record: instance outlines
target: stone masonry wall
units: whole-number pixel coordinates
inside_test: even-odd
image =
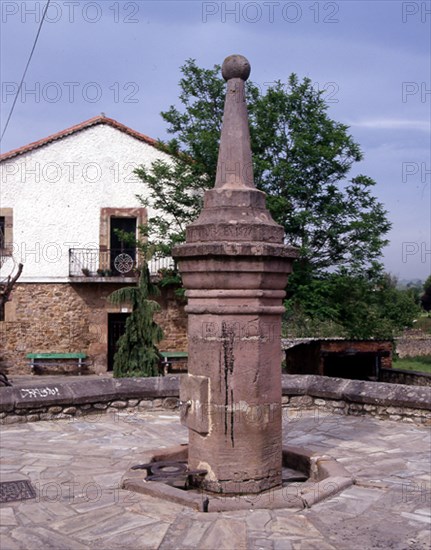
[[[431,374],[390,368],[391,369],[381,369],[380,374],[380,381],[383,382],[416,386],[426,386],[431,387]]]
[[[14,374],[30,372],[26,353],[49,352],[70,352],[87,351],[95,336],[90,330],[90,307],[79,295],[74,288],[67,284],[17,284],[13,292],[12,301],[7,304],[6,315],[6,321],[0,324],[2,347],[0,354],[2,361],[1,365]]]
[[[316,422],[323,422],[327,414],[362,416],[371,416],[383,420],[387,420],[400,421],[410,423],[431,425],[431,411],[422,409],[418,409],[411,407],[402,407],[383,405],[376,405],[365,403],[352,402],[327,398],[314,398],[311,396],[306,395],[304,396],[283,396],[282,401],[283,410],[285,410],[285,415],[290,419],[300,418],[301,410],[313,410],[315,414]]]
[[[421,331],[410,331],[404,336],[396,339],[396,352],[400,358],[419,356],[431,355],[431,335],[426,335]]]
[[[109,303],[107,296],[122,285],[112,284],[92,284],[33,283],[31,284],[17,284],[14,289],[12,301],[7,304],[6,321],[0,323],[0,367],[11,374],[29,374],[30,370],[26,353],[83,352],[89,356],[88,360],[87,372],[100,373],[107,371],[107,314],[111,312],[119,312],[120,308]],[[163,309],[156,318],[165,333],[165,338],[160,344],[159,348],[164,351],[185,351],[187,346],[186,337],[186,320],[183,304],[175,299],[172,289],[163,290],[159,301]],[[66,364],[64,368],[54,367],[58,372],[70,370]]]
[[[44,420],[67,419],[71,420],[83,418],[90,423],[102,421],[105,414],[113,414],[116,421],[133,422],[133,417],[138,413],[149,411],[166,410],[179,410],[179,399],[175,397],[158,397],[156,393],[154,398],[134,399],[118,399],[105,402],[98,401],[96,395],[92,403],[69,405],[58,405],[44,406],[40,403],[29,409],[17,408],[12,411],[0,411],[0,425]],[[431,411],[417,408],[367,404],[327,398],[316,398],[306,395],[296,396],[283,395],[282,400],[283,417],[292,421],[301,417],[301,411],[314,411],[316,422],[323,422],[328,413],[337,415],[370,416],[383,420],[399,421],[418,424],[431,425]]]
[[[60,419],[86,416],[89,422],[97,422],[106,413],[115,414],[119,421],[132,421],[134,414],[148,410],[179,409],[179,375],[154,378],[130,378],[114,379],[106,377],[84,378],[69,382],[59,378],[59,382],[27,386],[16,386],[0,389],[0,425],[31,421]],[[317,422],[324,420],[328,413],[339,415],[370,416],[381,419],[431,425],[431,387],[406,386],[394,384],[348,380],[310,375],[283,375],[282,392],[283,416],[292,420],[301,416],[301,411],[313,410]]]
[[[155,321],[162,327],[164,334],[164,338],[158,346],[161,351],[187,351],[187,316],[184,309],[186,303],[184,299],[179,298],[175,294],[176,287],[172,287],[168,286],[161,289],[161,296],[156,299],[161,307],[161,312],[155,315]]]
[[[85,420],[90,423],[95,423],[103,419],[104,414],[112,414],[117,421],[131,422],[133,417],[136,413],[145,412],[151,410],[156,410],[179,409],[179,399],[174,397],[156,398],[114,400],[107,402],[98,402],[97,399],[91,403],[71,405],[60,405],[44,406],[39,403],[32,408],[28,409],[16,409],[11,413],[4,411],[0,412],[0,425],[45,420],[68,419],[72,421],[75,418],[79,419],[85,416]]]

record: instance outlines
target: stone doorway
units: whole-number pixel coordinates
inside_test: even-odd
[[[114,356],[117,350],[117,346],[119,338],[124,334],[125,330],[125,326],[127,318],[130,314],[128,313],[108,313],[108,352],[107,361],[108,371],[112,371],[114,362]]]

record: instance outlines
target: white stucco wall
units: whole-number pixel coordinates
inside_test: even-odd
[[[14,260],[24,263],[24,269],[20,282],[67,281],[69,272],[69,248],[99,247],[100,208],[130,208],[142,206],[135,195],[145,195],[148,191],[132,172],[136,167],[143,164],[149,167],[155,159],[169,160],[168,156],[155,148],[110,126],[104,124],[91,127],[30,152],[0,163],[0,208],[13,208],[13,232]],[[1,275],[5,275],[6,270],[10,268],[10,262],[4,265]]]

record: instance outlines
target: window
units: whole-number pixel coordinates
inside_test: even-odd
[[[136,256],[136,248],[134,244],[124,242],[118,233],[120,231],[126,234],[131,235],[136,239],[136,228],[137,222],[136,218],[120,217],[111,217],[110,222],[110,270],[116,275],[123,275],[129,272],[135,264]]]
[[[3,255],[10,255],[11,253],[13,241],[13,213],[12,208],[0,208],[0,250],[5,249],[7,250],[3,252]]]
[[[101,208],[99,243],[101,258],[106,258],[100,267],[104,269],[108,268],[114,276],[124,275],[130,271],[136,264],[137,258],[136,251],[136,247],[122,241],[118,234],[118,230],[127,233],[131,233],[137,236],[139,226],[145,224],[147,220],[147,213],[145,208]]]

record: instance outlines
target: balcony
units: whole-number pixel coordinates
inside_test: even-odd
[[[136,253],[136,249],[115,249],[101,250],[94,248],[83,249],[74,248],[69,250],[69,276],[72,282],[78,282],[98,283],[109,282],[125,282],[129,283],[136,282],[139,270],[139,257]],[[167,269],[171,269],[175,266],[172,258],[156,258],[149,262],[150,275],[156,279],[161,271]]]

